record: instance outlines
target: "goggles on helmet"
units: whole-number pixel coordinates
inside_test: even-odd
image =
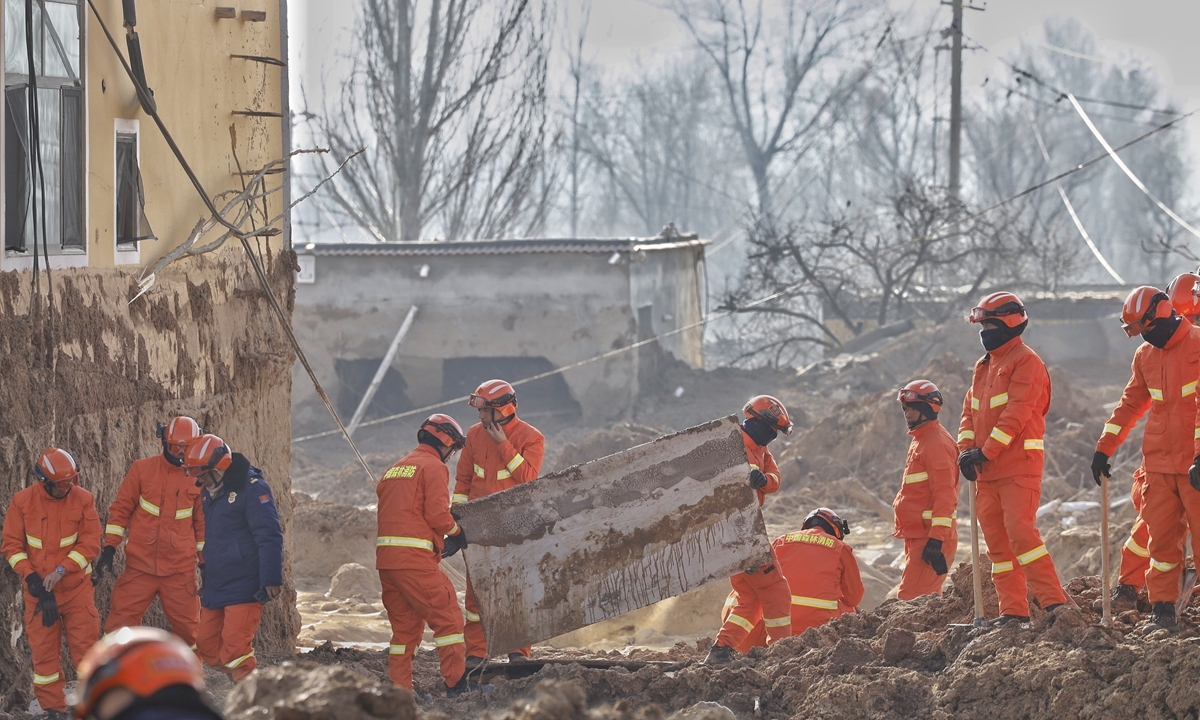
[[[1133,337],[1142,334],[1148,330],[1152,324],[1160,318],[1156,317],[1156,311],[1160,302],[1170,299],[1165,293],[1159,292],[1151,297],[1146,312],[1139,319],[1128,322],[1122,322],[1122,328],[1126,333],[1128,337]]]
[[[980,323],[987,319],[1023,313],[1025,308],[1019,303],[1015,301],[1011,301],[1001,305],[994,309],[990,310],[980,307],[974,307],[969,316],[969,321],[973,323]]]
[[[469,405],[474,408],[479,409],[490,407],[503,407],[513,402],[516,397],[512,394],[504,394],[494,399],[490,400],[480,395],[472,393],[469,398]]]
[[[898,399],[901,403],[908,403],[923,402],[927,403],[934,402],[940,406],[944,403],[940,391],[936,390],[926,393],[919,393],[915,389],[904,387],[899,390]]]

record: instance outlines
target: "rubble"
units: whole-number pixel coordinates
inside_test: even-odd
[[[285,662],[277,666],[259,669],[244,681],[236,686],[226,701],[225,713],[228,720],[415,720],[417,713],[413,695],[388,683],[380,683],[346,668],[322,667],[312,663]]]
[[[378,600],[381,596],[382,590],[378,572],[357,563],[349,563],[340,567],[334,575],[331,581],[328,597],[342,599]]]

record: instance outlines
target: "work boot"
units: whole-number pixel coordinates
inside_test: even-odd
[[[1114,615],[1131,610],[1137,610],[1137,605],[1138,589],[1130,585],[1122,583],[1112,589],[1110,596],[1111,611]],[[1103,608],[1103,598],[1099,598],[1093,602],[1093,609],[1097,612],[1102,612]]]
[[[717,645],[712,646],[703,663],[705,665],[723,665],[732,662],[734,655],[734,651],[730,646]]]
[[[45,720],[67,720],[69,716],[66,712],[51,709],[46,711],[44,715]]]
[[[523,662],[528,659],[521,653],[517,652],[513,652],[508,654],[507,658],[509,663],[519,662]]]
[[[1029,616],[1021,616],[1010,614],[1003,614],[992,620],[988,621],[989,625],[994,628],[1017,627],[1029,623],[1030,619]]]
[[[469,690],[469,685],[467,673],[464,672],[463,676],[460,679],[454,686],[447,686],[446,693],[446,697],[449,699],[457,698]]]
[[[465,665],[467,672],[476,669],[487,662],[487,658],[482,658],[475,656],[467,656],[465,659]]]
[[[468,679],[469,672],[464,674],[457,684],[452,687],[447,686],[446,693],[446,697],[449,699],[457,698],[468,692],[481,692],[488,695],[494,689],[494,685],[487,683],[482,683],[478,680]]]
[[[1174,629],[1177,624],[1174,603],[1163,601],[1153,603],[1152,616],[1149,624],[1165,629]]]

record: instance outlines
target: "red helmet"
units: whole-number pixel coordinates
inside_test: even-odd
[[[505,419],[515,416],[517,406],[515,390],[508,382],[496,379],[483,382],[470,397],[469,405],[474,408],[481,409],[487,407],[493,408]]]
[[[75,717],[81,720],[93,714],[101,698],[110,690],[124,688],[140,698],[148,697],[168,686],[181,685],[189,686],[201,693],[205,688],[201,666],[195,654],[178,638],[160,629],[147,627],[127,627],[105,636],[87,652],[79,666],[77,700],[74,706]]]
[[[817,508],[808,514],[802,524],[802,529],[807,529],[815,527],[820,527],[839,540],[843,539],[849,532],[849,523],[835,514],[830,508]]]
[[[224,471],[232,464],[231,451],[222,439],[212,434],[205,434],[192,440],[187,443],[183,461],[183,468],[188,476],[197,477],[214,469]]]
[[[941,393],[935,384],[927,380],[915,380],[900,388],[898,395],[898,401],[902,403],[910,403],[923,402],[929,405],[935,413],[940,412],[944,401]]]
[[[995,319],[1011,328],[1015,328],[1028,320],[1024,305],[1016,295],[1008,292],[996,292],[985,297],[971,312],[968,318],[971,323],[979,323],[989,319]]]
[[[72,455],[66,451],[58,448],[51,448],[44,451],[39,457],[32,471],[35,477],[41,482],[62,488],[68,485],[78,483],[79,467]]]
[[[1173,307],[1177,312],[1190,320],[1200,315],[1200,275],[1192,273],[1183,273],[1172,280],[1168,286],[1166,292]]]
[[[793,426],[785,406],[777,398],[767,395],[760,395],[752,398],[743,406],[743,413],[747,419],[754,417],[764,422],[774,429],[787,435],[791,434]]]
[[[157,436],[161,439],[163,447],[163,453],[168,462],[177,467],[182,466],[183,456],[187,442],[202,435],[201,428],[194,419],[184,416],[179,416],[171,419],[166,425],[159,424],[157,430]]]
[[[1129,337],[1141,334],[1146,331],[1158,320],[1170,318],[1175,314],[1174,308],[1167,294],[1156,288],[1149,286],[1141,286],[1133,290],[1124,302],[1121,316],[1123,329]]]
[[[466,442],[461,426],[450,416],[443,414],[435,414],[428,417],[422,424],[420,429],[429,433],[445,446],[454,449],[462,448]]]

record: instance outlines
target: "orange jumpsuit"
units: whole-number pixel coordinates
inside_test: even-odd
[[[957,549],[956,509],[958,500],[959,476],[956,444],[947,430],[935,419],[924,423],[909,432],[913,439],[910,443],[901,487],[893,504],[895,520],[894,537],[904,539],[906,561],[898,593],[899,600],[910,600],[921,595],[939,593],[946,576],[938,574],[920,557],[929,538],[940,540],[948,568],[952,565]]]
[[[439,567],[444,535],[459,533],[459,527],[450,512],[449,472],[438,451],[426,445],[421,445],[386,471],[377,486],[378,504],[378,526],[376,562],[383,590],[383,602],[393,631],[389,651],[389,678],[398,686],[413,690],[412,664],[427,621],[431,625],[445,683],[451,687],[457,684],[465,672],[464,626],[454,587]]]
[[[1018,336],[976,361],[971,389],[965,397],[958,442],[960,452],[979,446],[988,460],[983,465],[977,480],[977,517],[992,561],[992,573],[1002,614],[1029,617],[1028,592],[1030,587],[1042,608],[1067,602],[1052,560],[1036,526],[1036,511],[1039,503],[1043,471],[1045,418],[1051,402],[1051,381],[1042,359]]]
[[[124,627],[141,625],[144,614],[155,596],[159,597],[172,631],[194,649],[200,616],[200,602],[196,581],[197,561],[204,544],[204,520],[200,491],[193,478],[187,477],[181,467],[172,466],[161,454],[135,461],[130,467],[110,508],[105,531],[105,545],[117,547],[127,534],[125,569],[112,589],[110,611],[105,624],[105,633]]]
[[[24,602],[25,629],[32,654],[34,693],[43,710],[66,711],[64,692],[66,682],[61,665],[60,649],[64,629],[72,660],[78,663],[99,638],[100,626],[90,576],[92,572],[91,563],[99,554],[101,530],[93,494],[75,485],[63,499],[53,499],[40,483],[16,492],[5,516],[0,550],[20,578]],[[61,565],[66,573],[53,589],[61,618],[50,627],[45,627],[41,615],[33,616],[37,601],[30,592],[24,578],[35,572],[44,579]]]
[[[771,546],[790,588],[792,608],[792,635],[799,635],[808,629],[822,625],[834,618],[852,611],[861,602],[865,592],[856,558],[850,546],[819,528],[809,528],[777,538]]]
[[[533,480],[538,477],[544,454],[544,437],[537,429],[515,416],[502,427],[508,439],[497,445],[480,422],[472,426],[467,431],[466,443],[457,462],[455,487],[452,502],[458,504],[490,495]],[[465,602],[467,656],[483,659],[489,656],[482,624],[468,574]],[[529,658],[531,648],[526,647],[513,650]]]
[[[769,644],[791,635],[791,610],[790,593],[786,581],[773,561],[753,573],[738,573],[729,579],[733,588],[722,611],[722,627],[715,641],[716,645],[727,646],[744,653],[759,642],[757,637],[751,637],[757,624],[761,621],[765,629],[762,644]],[[780,476],[776,462],[767,447],[760,446],[743,430],[742,435],[749,465],[766,475],[767,485],[757,490],[759,505],[764,505],[766,495],[777,491],[780,485]]]
[[[1096,446],[1097,451],[1112,456],[1143,414],[1149,411],[1142,447],[1145,476],[1140,513],[1148,528],[1149,570],[1146,575],[1149,601],[1175,602],[1178,598],[1184,551],[1182,543],[1188,527],[1200,527],[1200,494],[1188,483],[1188,470],[1195,456],[1200,454],[1200,423],[1196,393],[1200,372],[1200,329],[1183,321],[1162,350],[1144,342],[1135,353],[1131,377]],[[1200,538],[1193,535],[1193,553],[1200,558]]]

